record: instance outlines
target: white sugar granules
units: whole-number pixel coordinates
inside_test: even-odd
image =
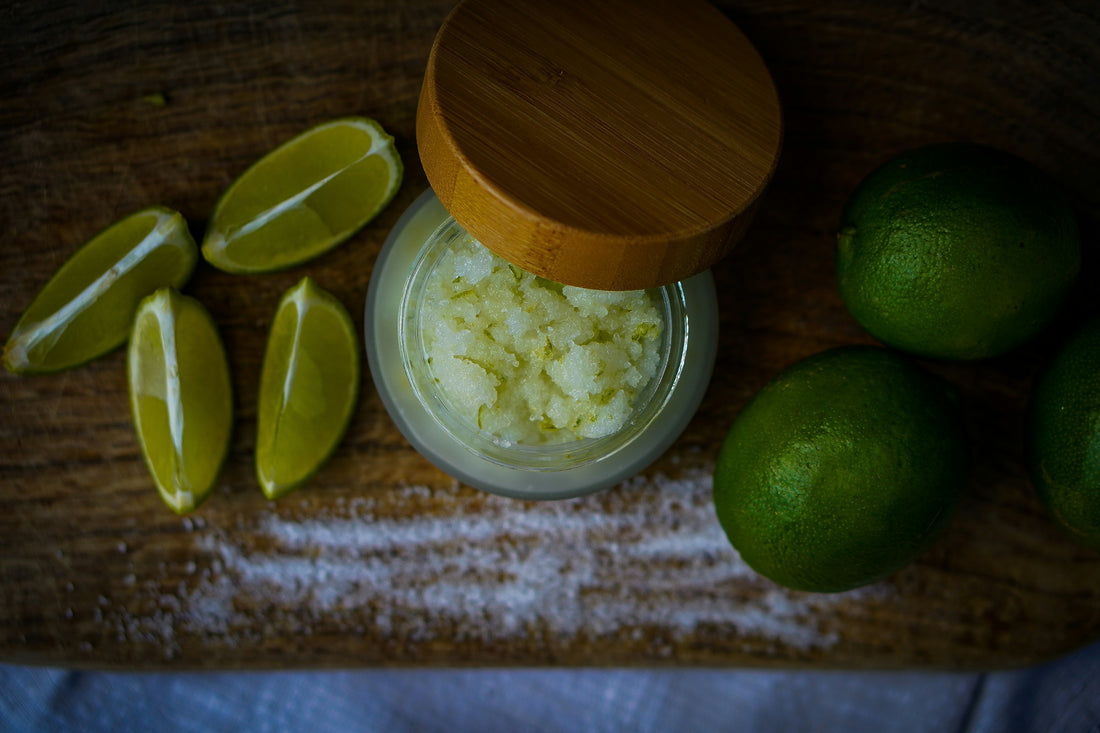
[[[260,638],[267,623],[278,633],[309,634],[316,624],[416,641],[443,634],[456,640],[524,640],[533,627],[558,637],[599,636],[656,628],[672,643],[703,629],[726,629],[737,637],[768,640],[797,649],[828,647],[837,641],[836,631],[822,631],[821,618],[830,608],[857,598],[887,592],[882,584],[842,594],[818,595],[789,592],[757,577],[732,550],[713,514],[709,472],[699,471],[681,479],[637,479],[610,491],[573,501],[528,503],[491,496],[465,503],[454,489],[433,492],[421,486],[402,489],[402,499],[413,502],[429,497],[455,506],[449,514],[391,518],[376,514],[366,499],[341,505],[337,515],[297,521],[268,513],[238,541],[213,528],[196,536],[200,566],[218,569],[201,572],[190,589],[181,589],[178,628],[233,644]],[[248,609],[265,609],[263,622]]]
[[[428,278],[420,305],[421,337],[433,377],[447,402],[473,426],[507,442],[533,444],[602,437],[618,431],[630,417],[635,399],[656,374],[660,364],[662,318],[647,291],[608,292],[563,286],[530,274],[495,255],[469,235],[457,239],[440,258]]]

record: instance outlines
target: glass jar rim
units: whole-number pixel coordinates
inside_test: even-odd
[[[689,336],[684,289],[679,282],[649,290],[662,320],[660,356],[657,372],[635,396],[630,416],[619,429],[602,437],[533,444],[509,441],[482,430],[456,411],[434,383],[421,334],[421,301],[429,278],[445,252],[458,237],[468,236],[466,230],[452,217],[446,217],[429,237],[413,263],[403,289],[399,308],[398,345],[404,370],[417,400],[443,431],[475,456],[504,467],[528,471],[560,471],[574,469],[607,459],[624,449],[653,424],[669,401],[682,374]]]
[[[381,403],[402,436],[426,460],[456,480],[480,490],[520,500],[566,500],[608,488],[651,466],[684,432],[701,403],[711,380],[717,352],[719,314],[713,275],[708,270],[681,282],[691,336],[681,377],[663,412],[650,428],[612,458],[568,471],[547,472],[521,470],[487,461],[464,448],[438,425],[414,394],[397,347],[402,295],[414,262],[433,232],[451,215],[429,187],[411,203],[391,229],[372,267],[364,305],[364,343],[371,376]]]

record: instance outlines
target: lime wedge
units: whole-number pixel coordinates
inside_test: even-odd
[[[232,392],[228,360],[213,319],[199,301],[164,287],[141,302],[136,315],[128,353],[128,374],[131,409],[137,435],[145,460],[159,492],[170,508],[180,514],[193,510],[209,495],[227,454],[232,430]]]
[[[203,256],[215,267],[233,273],[258,273],[281,269],[305,262],[335,247],[376,216],[392,199],[402,181],[403,167],[392,139],[377,122],[366,118],[342,118],[319,125],[281,145],[250,167],[227,189],[215,207],[202,246]]]
[[[352,320],[342,304],[307,277],[285,293],[278,306],[270,331],[262,366],[259,391],[256,460],[256,474],[265,494],[270,500],[285,495],[305,481],[327,460],[344,435],[356,404],[360,371],[359,347]]]
[[[136,212],[116,222],[84,244],[68,259],[39,292],[18,321],[5,346],[2,360],[5,368],[14,373],[25,374],[56,372],[84,364],[120,346],[129,336],[135,310],[141,299],[163,286],[181,287],[190,277],[198,258],[198,250],[180,213],[161,207],[150,207]]]

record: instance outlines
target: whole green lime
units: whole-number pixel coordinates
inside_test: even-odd
[[[919,355],[950,359],[977,359],[1001,354],[1029,340],[1048,324],[1068,294],[1080,266],[1079,232],[1071,207],[1056,185],[1029,162],[996,149],[968,143],[947,143],[923,147],[898,155],[869,174],[857,187],[843,211],[836,249],[836,272],[841,295],[852,316],[881,343]]]
[[[1100,552],[1100,317],[1085,325],[1061,347],[1038,378],[1030,400],[1027,423],[1028,464],[1034,486],[1056,523],[1081,544]]]
[[[719,453],[714,480],[714,499],[719,522],[744,561],[760,574],[792,589],[822,592],[842,591],[881,580],[914,560],[944,525],[968,479],[970,458],[958,400],[952,388],[899,353],[873,346],[848,346],[813,355],[788,368],[757,393],[737,417]]]

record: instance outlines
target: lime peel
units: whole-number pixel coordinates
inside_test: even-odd
[[[1069,199],[1035,165],[1003,151],[969,143],[940,143],[913,149],[884,162],[861,181],[845,205],[836,244],[837,287],[849,312],[870,334],[884,344],[923,357],[959,360],[983,359],[1003,354],[1022,345],[1048,326],[1069,295],[1081,268],[1080,231]]]
[[[945,527],[970,478],[970,450],[960,403],[953,387],[900,353],[872,346],[843,346],[813,355],[787,368],[760,390],[738,414],[717,457],[713,488],[716,513],[723,530],[744,561],[761,575],[796,591],[839,592],[878,581],[914,561]]]
[[[286,495],[306,481],[324,464],[339,444],[349,424],[357,400],[360,371],[358,339],[350,316],[340,301],[306,277],[284,294],[276,310],[264,356],[260,382],[256,457],[256,476],[266,496],[273,499]]]
[[[142,301],[135,317],[127,361],[129,394],[135,429],[146,465],[163,500],[175,513],[184,514],[196,508],[210,495],[228,452],[232,428],[232,390],[227,357],[215,324],[208,311],[197,300],[164,287]]]
[[[166,404],[168,415],[168,425],[173,451],[173,470],[171,474],[173,485],[178,497],[185,488],[187,501],[192,501],[191,484],[182,468],[183,444],[183,431],[184,427],[182,410],[175,328],[168,301],[170,294],[162,290],[153,306],[153,313],[159,323],[160,340],[166,366],[165,372]]]
[[[393,199],[403,178],[403,166],[392,137],[375,121],[364,117],[346,117],[320,124],[280,145],[251,166],[225,192],[216,206],[202,245],[202,254],[213,266],[231,273],[259,273],[282,269],[306,262],[334,248],[372,220]],[[360,155],[344,158],[365,135],[370,143]],[[380,169],[370,167],[371,160],[381,165]]]
[[[21,374],[54,372],[74,367],[101,356],[125,342],[138,301],[161,286],[181,287],[190,277],[198,258],[198,250],[183,218],[178,212],[162,207],[150,207],[138,211],[116,222],[81,246],[38,293],[17,324],[4,348],[3,365],[11,372]],[[81,333],[68,334],[70,326],[83,316],[91,319],[93,314],[100,331],[87,344],[69,345],[66,354],[54,350],[63,339],[82,339]],[[176,250],[170,266],[149,267],[146,272],[137,273],[138,268],[162,248]],[[80,270],[96,270],[90,264],[103,259],[113,260],[98,276],[80,288]],[[130,298],[121,293],[114,300],[110,297],[112,289],[129,276],[143,278],[139,285],[132,288]],[[131,230],[147,217],[153,217],[153,224],[137,243],[131,246],[125,241]],[[75,282],[80,289],[72,297],[64,298],[63,291]],[[51,300],[61,300],[60,304],[51,307],[44,305]],[[127,249],[116,254],[121,245]]]
[[[1100,553],[1100,369],[1100,319],[1095,316],[1080,326],[1061,344],[1036,378],[1029,401],[1025,425],[1026,460],[1035,491],[1057,526],[1080,544]]]
[[[289,198],[278,202],[273,206],[265,210],[244,225],[228,232],[226,237],[220,241],[220,247],[224,249],[233,239],[250,233],[264,226],[281,214],[306,202],[309,196],[333,180],[341,173],[369,157],[378,153],[388,144],[392,143],[392,138],[383,139],[374,138],[372,146],[366,153],[343,166]],[[211,247],[219,246],[217,240],[212,240]]]

